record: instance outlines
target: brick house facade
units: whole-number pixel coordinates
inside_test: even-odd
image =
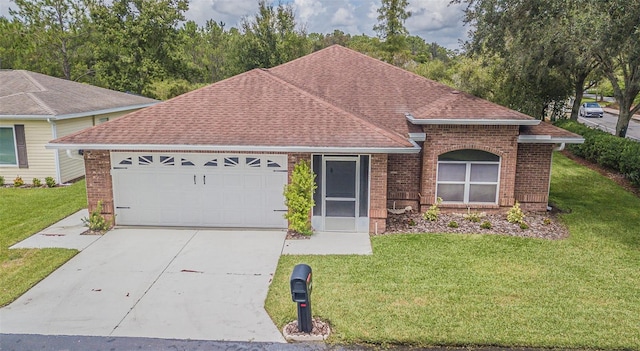
[[[47,147],[54,149],[84,150],[89,208],[93,209],[102,200],[104,213],[115,220],[116,224],[147,225],[261,227],[284,228],[282,190],[299,160],[310,161],[319,181],[315,207],[310,215],[318,230],[385,232],[388,208],[402,208],[409,206],[423,212],[440,197],[444,198],[441,208],[446,211],[458,211],[470,208],[485,211],[505,211],[517,201],[528,211],[546,211],[553,149],[566,143],[581,143],[581,137],[509,109],[461,92],[343,47],[335,45],[277,67],[252,70],[90,129],[54,140]]]

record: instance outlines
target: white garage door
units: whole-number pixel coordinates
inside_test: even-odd
[[[180,154],[149,152],[145,153],[111,152],[111,160],[116,222],[121,225],[148,225],[286,228],[287,223],[283,216],[286,210],[284,203],[283,189],[287,181],[287,155],[209,154],[192,153]]]

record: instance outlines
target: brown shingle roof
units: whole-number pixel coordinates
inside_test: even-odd
[[[381,128],[321,100],[271,75],[267,71],[256,69],[191,92],[150,108],[144,109],[88,130],[55,140],[54,143],[69,144],[114,144],[147,145],[163,144],[176,145],[218,145],[263,146],[352,147],[389,148],[410,148],[414,146],[404,137]]]
[[[416,119],[454,120],[459,123],[467,120],[496,122],[517,121],[513,124],[537,123],[533,118],[464,93],[343,47],[335,45],[282,65],[266,70],[253,70],[177,97],[168,101],[79,133],[55,140],[54,144],[92,145],[96,147],[138,145],[170,146],[174,149],[184,146],[220,147],[225,146],[266,147],[365,148],[418,150],[408,139],[410,133],[422,133],[422,127],[412,123],[404,116],[409,113]]]
[[[33,72],[21,70],[0,70],[0,116],[21,116],[40,117],[44,118],[86,113],[115,109],[124,109],[138,107],[145,105],[157,103],[159,101],[144,97],[115,91],[53,77]]]

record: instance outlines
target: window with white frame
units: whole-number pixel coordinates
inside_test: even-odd
[[[12,165],[14,166],[18,164],[17,150],[14,129],[13,127],[0,127],[0,166],[5,165]]]
[[[480,150],[466,149],[448,152],[438,156],[437,184],[437,197],[442,198],[443,202],[470,204],[474,203],[489,204],[496,204],[498,200],[499,179],[500,167],[500,157],[494,154]]]

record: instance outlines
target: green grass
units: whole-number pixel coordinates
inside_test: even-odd
[[[640,349],[640,200],[600,175],[571,161],[557,153],[554,158],[551,192],[552,201],[572,213],[562,215],[562,220],[570,229],[570,238],[562,240],[526,239],[506,236],[438,234],[381,236],[372,238],[374,256],[282,256],[266,302],[267,310],[279,327],[296,318],[295,305],[290,299],[288,279],[294,265],[300,263],[310,264],[314,271],[313,314],[330,322],[334,333],[331,340],[340,343],[371,343],[375,344],[519,346],[561,348]]]
[[[69,215],[87,206],[86,201],[85,182],[81,181],[70,186],[53,188],[32,188],[28,189],[12,188],[0,188],[0,306],[7,305],[72,257],[76,254],[77,250],[59,249],[21,249],[9,250],[9,247]]]

